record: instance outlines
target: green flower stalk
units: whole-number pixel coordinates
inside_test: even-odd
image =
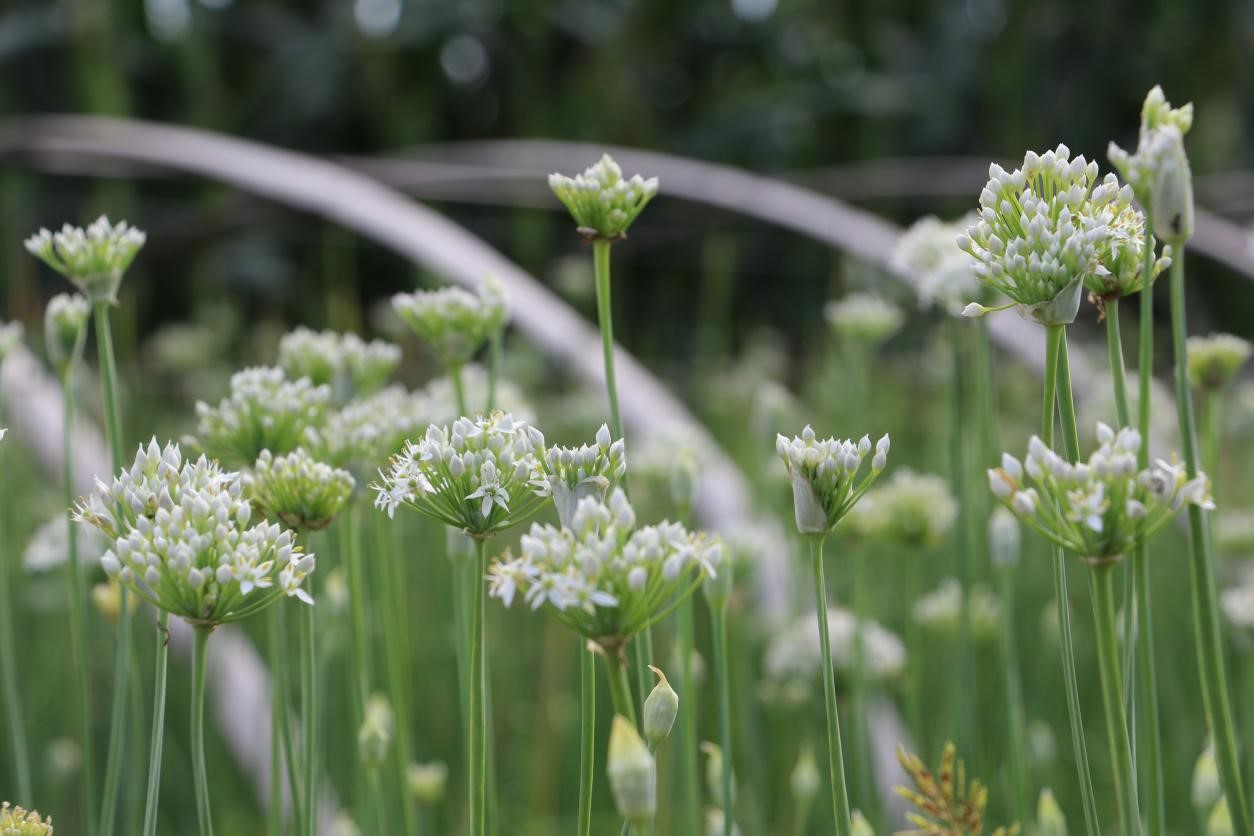
[[[303,443],[309,428],[323,424],[330,403],[331,391],[328,385],[314,385],[307,377],[291,381],[280,367],[252,367],[232,374],[229,395],[214,406],[202,401],[195,404],[198,420],[195,444],[202,452],[231,466],[249,466],[266,450],[275,455],[290,453]]]
[[[366,341],[354,334],[329,331],[316,332],[302,326],[285,335],[278,344],[279,365],[292,380],[307,378],[315,385],[330,386],[336,403],[342,405],[352,400],[373,394],[383,387],[401,362],[400,346],[380,340]]]
[[[731,688],[729,670],[729,647],[727,625],[727,610],[733,584],[733,568],[729,560],[723,571],[707,579],[703,588],[711,616],[711,627],[714,649],[715,672],[719,698],[719,723],[720,749],[728,765],[723,771],[721,791],[718,796],[723,814],[722,836],[731,836],[734,828],[734,809],[731,765],[734,761],[731,727]]]
[[[37,811],[28,811],[20,806],[10,806],[10,802],[4,801],[0,806],[0,834],[7,836],[53,836],[53,825],[51,817],[45,818],[41,817]]]
[[[1021,553],[1021,532],[1019,524],[1012,511],[999,506],[994,508],[988,523],[988,552],[1004,606],[1001,607],[1002,625],[999,635],[1004,681],[1004,694],[1008,759],[1013,807],[1026,817],[1027,769],[1023,740],[1026,733],[1018,652],[1015,629],[1014,578]]]

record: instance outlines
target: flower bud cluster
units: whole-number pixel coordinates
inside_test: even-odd
[[[825,318],[839,338],[847,342],[873,347],[878,346],[887,340],[900,329],[904,321],[904,315],[899,307],[882,297],[866,293],[851,293],[840,299],[829,302],[824,307]]]
[[[921,625],[944,635],[952,636],[958,634],[961,621],[963,602],[963,589],[956,578],[944,578],[936,589],[922,595],[912,606],[912,617]],[[972,633],[978,639],[992,639],[996,637],[1001,626],[1001,602],[987,585],[977,584],[971,588],[969,604]]]
[[[792,484],[796,524],[801,533],[811,535],[829,534],[867,490],[886,466],[890,442],[888,435],[882,436],[875,446],[869,470],[862,470],[863,461],[873,450],[868,436],[864,436],[857,442],[832,438],[819,440],[808,424],[800,435],[790,440],[782,435],[777,435],[776,450],[788,469]]]
[[[351,498],[355,483],[351,474],[314,459],[301,447],[291,453],[276,457],[267,450],[263,451],[255,464],[249,487],[252,500],[261,511],[280,520],[286,526],[298,532],[317,531],[328,526],[345,507]]]
[[[20,806],[10,806],[9,802],[5,801],[0,806],[0,833],[4,836],[53,836],[53,823],[51,817],[45,818],[41,817],[37,811],[28,811]]]
[[[230,380],[230,395],[214,407],[202,401],[196,404],[198,423],[195,443],[205,453],[233,466],[250,466],[265,449],[279,455],[290,452],[303,442],[307,428],[320,426],[325,418],[331,393],[328,386],[314,384],[307,378],[290,380],[280,367],[253,367],[234,373]]]
[[[828,608],[828,626],[833,666],[838,673],[851,675],[855,664],[859,634],[861,638],[864,675],[869,681],[884,681],[898,677],[905,667],[905,647],[899,638],[876,622],[864,619],[859,630],[858,620],[850,611],[834,606]],[[807,686],[819,680],[822,655],[820,638],[815,627],[816,614],[811,613],[796,620],[774,634],[767,648],[764,659],[764,671],[771,685],[785,691],[796,682]]]
[[[50,300],[45,312],[45,344],[49,360],[56,371],[62,376],[81,359],[85,343],[90,307],[85,297],[78,294],[58,294]]]
[[[576,223],[579,232],[586,237],[612,240],[624,237],[627,230],[647,204],[658,192],[658,178],[642,179],[639,174],[624,180],[621,167],[606,153],[598,162],[573,178],[556,173],[550,175],[548,181],[550,188],[567,209]]]
[[[291,379],[307,378],[315,385],[329,385],[339,404],[375,392],[383,386],[401,361],[401,348],[395,344],[379,340],[367,342],[355,334],[330,331],[317,332],[302,326],[285,335],[279,342],[279,365]]]
[[[22,345],[25,334],[24,325],[19,321],[0,322],[0,364],[2,364],[8,355]]]
[[[957,239],[959,247],[975,260],[973,269],[979,281],[1011,299],[1023,317],[1047,324],[1065,324],[1073,321],[1078,310],[1081,284],[1101,268],[1100,256],[1110,234],[1105,219],[1118,216],[1132,201],[1132,190],[1121,186],[1112,173],[1098,183],[1098,166],[1081,156],[1072,159],[1065,145],[1041,155],[1028,151],[1020,168],[1008,173],[997,163],[990,164],[990,178],[980,195],[979,220]],[[963,314],[978,316],[991,310],[973,302]]]
[[[921,304],[925,306],[939,305],[956,316],[969,301],[980,298],[984,289],[976,279],[970,259],[955,243],[957,237],[978,219],[972,214],[957,222],[951,223],[943,221],[934,216],[926,216],[916,221],[898,240],[891,259],[892,267],[912,284]]]
[[[357,473],[373,472],[404,448],[406,440],[421,433],[436,417],[436,406],[424,391],[411,392],[397,384],[351,402],[328,414],[323,425],[306,428],[302,444],[318,459]]]
[[[251,526],[252,506],[244,496],[239,474],[223,472],[215,460],[185,461],[177,444],[168,444],[162,450],[153,438],[146,449],[141,446],[131,467],[118,474],[110,484],[97,480],[97,492],[77,505],[73,519],[98,527],[114,544],[101,558],[101,568],[156,607],[194,623],[214,626],[246,617],[266,607],[283,594],[313,604],[302,583],[315,567],[314,555],[301,553],[291,532],[265,521]]]
[[[1085,463],[1071,464],[1033,435],[1024,463],[1009,454],[1003,454],[1001,467],[987,471],[991,492],[1020,519],[1052,542],[1097,565],[1118,561],[1139,542],[1155,533],[1188,503],[1212,510],[1208,479],[1202,472],[1189,481],[1182,466],[1159,459],[1147,469],[1137,472],[1137,453],[1143,440],[1135,430],[1126,428],[1117,431],[1099,422],[1096,433],[1100,446]]]
[[[494,563],[489,573],[489,593],[508,607],[519,593],[532,609],[547,608],[559,619],[588,639],[623,641],[644,629],[664,613],[669,605],[694,591],[703,579],[722,571],[722,548],[717,542],[670,522],[636,528],[636,515],[621,489],[615,489],[605,503],[589,496],[579,502],[568,529],[536,524],[521,539],[518,556],[508,553]]]
[[[476,294],[459,287],[446,287],[435,290],[397,294],[392,300],[393,309],[418,337],[429,344],[442,366],[447,369],[457,369],[470,361],[487,340],[502,329],[508,317],[508,304],[502,285],[490,276]]]
[[[868,522],[873,528],[872,535],[913,548],[931,548],[937,546],[952,527],[958,513],[958,506],[947,481],[933,474],[918,474],[908,468],[896,471],[887,481],[875,489],[865,500],[871,504],[873,512]]]
[[[1251,356],[1252,348],[1250,341],[1229,334],[1217,333],[1206,336],[1188,337],[1187,344],[1189,383],[1194,389],[1216,391],[1228,385]]]
[[[506,413],[496,412],[475,419],[459,418],[450,427],[431,425],[419,443],[408,442],[402,452],[394,456],[386,470],[380,471],[381,481],[371,486],[377,492],[375,506],[393,516],[401,504],[475,537],[486,537],[524,521],[538,510],[544,500],[533,484],[542,467],[544,437],[538,429]]]
[[[146,234],[123,221],[113,226],[104,215],[84,229],[65,224],[59,232],[53,233],[44,228],[24,242],[28,251],[71,281],[93,304],[102,303],[116,304],[116,295],[124,274],[146,241]]]
[[[1121,176],[1132,188],[1142,206],[1149,207],[1153,205],[1156,188],[1165,160],[1191,128],[1193,120],[1193,105],[1189,103],[1179,108],[1172,108],[1160,86],[1155,85],[1148,93],[1143,104],[1136,153],[1129,153],[1112,141],[1108,147],[1108,157]]]
[[[587,496],[603,502],[611,487],[617,485],[626,474],[624,440],[612,440],[607,425],[602,424],[596,435],[594,444],[575,447],[550,446],[543,454],[544,472],[537,474],[532,483],[539,495],[553,498],[562,527],[571,527],[578,503]]]
[[[1145,285],[1144,259],[1147,242],[1144,215],[1131,205],[1109,205],[1097,212],[1098,219],[1107,229],[1107,239],[1099,249],[1099,266],[1085,277],[1085,287],[1100,300],[1121,298],[1142,291]],[[1169,246],[1164,255],[1155,259],[1151,269],[1151,282],[1169,267],[1171,262]]]

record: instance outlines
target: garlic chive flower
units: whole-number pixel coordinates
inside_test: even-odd
[[[348,472],[315,460],[301,447],[289,454],[276,457],[267,450],[263,451],[256,462],[251,479],[250,492],[252,500],[261,511],[280,520],[286,526],[298,532],[307,532],[326,528],[345,507],[351,498],[355,482]]]
[[[1193,105],[1189,103],[1174,109],[1167,100],[1161,86],[1155,85],[1148,93],[1143,104],[1136,151],[1130,154],[1112,141],[1108,147],[1108,157],[1124,181],[1130,185],[1142,206],[1149,207],[1153,205],[1157,185],[1161,176],[1165,158],[1181,138],[1190,131],[1193,121]]]
[[[1250,357],[1253,348],[1250,342],[1230,334],[1217,333],[1206,336],[1189,337],[1187,343],[1189,384],[1196,390],[1217,391],[1227,386]]]
[[[831,605],[828,609],[828,623],[832,662],[836,673],[844,676],[853,675],[859,636],[862,644],[863,676],[872,683],[897,678],[905,668],[906,653],[904,645],[898,637],[875,621],[863,620],[860,625],[853,612]],[[812,612],[798,618],[773,634],[764,655],[763,667],[768,683],[782,691],[795,691],[798,684],[808,687],[819,680],[822,657],[820,638],[815,628],[816,614]]]
[[[422,391],[411,392],[399,385],[393,385],[365,397],[354,400],[328,414],[323,424],[306,428],[302,444],[314,458],[356,473],[373,473],[404,448],[406,440],[419,434],[438,418],[437,404]]]
[[[550,188],[567,209],[576,223],[578,232],[585,237],[613,240],[625,237],[626,232],[647,204],[658,192],[658,178],[645,179],[637,175],[624,179],[621,168],[608,154],[604,154],[598,162],[573,178],[556,173],[550,174],[548,180]]]
[[[104,215],[84,229],[66,224],[56,234],[44,228],[24,242],[28,251],[68,279],[94,304],[102,303],[115,304],[122,278],[146,240],[146,234],[123,221],[113,226]]]
[[[551,496],[563,527],[571,526],[578,503],[586,497],[604,500],[610,488],[622,480],[626,472],[624,441],[620,439],[612,441],[608,426],[603,423],[595,436],[595,444],[576,447],[549,447],[544,453],[544,472],[535,477],[533,484],[540,496]]]
[[[390,703],[384,695],[375,692],[367,701],[364,720],[359,730],[357,739],[359,756],[366,767],[373,770],[379,768],[385,763],[395,730],[395,717]]]
[[[907,468],[898,470],[884,483],[875,489],[867,499],[873,503],[875,524],[881,537],[911,548],[931,548],[937,546],[952,527],[958,512],[958,505],[945,479],[932,474],[919,474]]]
[[[23,344],[25,333],[24,325],[18,321],[0,322],[0,365],[14,351]]]
[[[836,334],[844,341],[875,347],[883,343],[900,329],[904,321],[904,315],[899,307],[882,297],[865,293],[851,293],[840,299],[827,303],[824,308],[824,316]]]
[[[1144,260],[1147,243],[1144,215],[1131,205],[1120,205],[1115,209],[1110,206],[1098,213],[1098,218],[1107,228],[1106,242],[1099,249],[1099,267],[1085,276],[1085,286],[1100,305],[1103,300],[1116,299],[1140,292],[1145,287]],[[1171,259],[1169,246],[1166,253],[1154,261],[1150,276],[1151,282],[1170,266]]]
[[[981,193],[979,220],[957,239],[958,246],[973,258],[977,280],[1010,299],[1023,317],[1045,324],[1069,324],[1078,312],[1081,286],[1090,275],[1103,269],[1099,256],[1110,234],[1100,215],[1105,212],[1116,216],[1132,201],[1132,189],[1121,186],[1112,173],[1098,183],[1098,166],[1081,156],[1071,159],[1069,150],[1063,145],[1041,155],[1028,151],[1020,168],[1008,173],[997,163],[990,164],[990,178]],[[979,316],[995,309],[973,302],[964,309],[964,315]]]
[[[460,418],[450,426],[431,425],[418,443],[408,442],[404,450],[393,458],[387,469],[380,472],[381,481],[371,486],[376,493],[375,507],[391,516],[403,505],[476,538],[486,538],[526,520],[542,506],[545,499],[533,484],[541,470],[544,438],[538,429],[506,413],[496,412],[486,417]]]
[[[392,298],[392,308],[416,335],[429,345],[444,369],[457,369],[469,362],[488,339],[503,328],[508,317],[508,306],[503,287],[490,276],[476,294],[459,287],[446,287],[434,290],[398,294]]]
[[[957,222],[945,222],[932,215],[921,218],[904,232],[898,240],[891,257],[891,266],[912,284],[922,306],[938,305],[956,316],[969,301],[985,297],[982,301],[991,301],[991,295],[977,282],[970,258],[956,245],[956,238],[978,219],[972,214]]]
[[[196,625],[214,626],[242,619],[265,608],[284,595],[312,604],[313,600],[301,583],[315,568],[314,554],[302,554],[291,533],[277,524],[261,522],[251,526],[252,508],[243,493],[240,475],[222,471],[217,462],[204,458],[186,461],[175,443],[161,449],[153,438],[146,448],[141,446],[131,467],[116,475],[110,485],[98,480],[96,492],[76,506],[74,520],[99,528],[113,543],[100,559],[104,571],[151,604]]]
[[[0,833],[4,836],[52,836],[54,831],[51,817],[45,818],[41,817],[37,811],[28,811],[20,806],[11,806],[7,801],[0,804]]]
[[[626,641],[661,618],[675,604],[694,591],[703,580],[723,570],[721,546],[702,535],[690,533],[682,524],[668,522],[637,528],[635,513],[622,490],[616,488],[605,502],[587,496],[578,503],[569,528],[535,524],[521,539],[517,556],[508,552],[489,569],[489,594],[509,608],[517,596],[533,609],[544,608],[578,633],[611,651],[620,648]]]
[[[45,311],[45,343],[49,361],[57,372],[62,376],[81,359],[85,343],[90,308],[86,298],[78,294],[58,294],[51,299]]]
[[[25,570],[34,574],[55,570],[66,564],[69,556],[68,529],[70,522],[64,512],[59,512],[34,531],[23,552],[22,561]],[[107,549],[108,545],[101,533],[96,528],[88,528],[79,532],[77,545],[79,554],[86,566],[93,559],[98,559]]]
[[[330,388],[324,385],[314,386],[307,377],[291,381],[279,367],[252,367],[233,374],[230,383],[230,395],[214,407],[202,401],[196,404],[198,423],[195,443],[204,452],[232,466],[250,466],[265,449],[275,454],[289,453],[302,443],[308,428],[320,425],[324,420],[330,398]]]
[[[943,579],[935,589],[923,594],[912,604],[912,616],[917,623],[942,635],[954,636],[959,633],[964,591],[958,580],[952,577]],[[996,637],[1001,627],[1001,602],[987,585],[975,583],[970,592],[969,608],[974,638],[981,640],[990,640]]]
[[[1205,473],[1189,481],[1182,466],[1159,459],[1145,471],[1137,471],[1137,453],[1143,440],[1135,430],[1126,428],[1116,431],[1100,422],[1096,431],[1100,445],[1087,462],[1072,465],[1033,435],[1024,462],[1004,453],[1001,467],[988,470],[989,485],[995,497],[1027,524],[1055,544],[1074,553],[1095,566],[1117,562],[1140,541],[1156,532],[1187,504],[1214,509]]]
[[[887,433],[877,441],[869,469],[862,468],[864,458],[871,453],[872,447],[868,435],[856,442],[832,438],[819,440],[808,424],[800,435],[790,440],[782,435],[777,435],[776,450],[788,469],[792,486],[796,524],[801,533],[814,536],[829,534],[869,488],[886,466],[890,442]]]
[[[401,358],[400,346],[380,340],[366,341],[355,334],[330,331],[317,332],[302,326],[283,336],[278,346],[279,363],[290,379],[309,378],[314,385],[329,385],[338,403],[370,394],[380,389],[399,365]]]

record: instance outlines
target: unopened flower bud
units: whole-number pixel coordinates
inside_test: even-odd
[[[716,807],[707,807],[704,812],[705,836],[723,836],[726,832],[724,811]],[[741,832],[737,825],[733,821],[731,832],[734,836],[740,836]]]
[[[348,814],[344,812],[340,812],[335,818],[331,825],[330,836],[361,836],[361,830]]]
[[[1207,818],[1205,836],[1233,836],[1234,830],[1230,812],[1226,798],[1221,797]]]
[[[657,800],[656,764],[644,741],[637,732],[634,724],[621,715],[615,715],[608,746],[607,765],[607,774],[618,812],[632,825],[649,824],[655,815]]]
[[[1035,832],[1038,836],[1067,836],[1067,826],[1065,817],[1050,788],[1044,788],[1039,796],[1037,808],[1037,824]]]
[[[376,693],[369,700],[366,707],[365,718],[358,734],[358,745],[359,755],[364,765],[371,769],[376,769],[382,766],[385,760],[392,740],[394,725],[394,716],[390,705],[385,697]]]
[[[1151,202],[1154,233],[1164,243],[1176,246],[1187,242],[1193,233],[1194,221],[1194,205],[1191,172],[1188,159],[1183,147],[1183,137],[1178,130],[1164,129],[1159,141],[1165,145],[1158,155],[1159,159]]]
[[[852,836],[875,836],[874,831],[867,820],[860,811],[855,810],[852,814],[851,823],[851,831]]]
[[[807,745],[803,745],[790,776],[790,785],[794,799],[799,805],[810,803],[816,796],[820,789],[821,779],[811,748]]]
[[[81,358],[85,342],[90,306],[83,296],[76,294],[59,294],[51,299],[45,311],[45,344],[49,360],[54,368],[62,375]]]
[[[1021,533],[1018,521],[1014,514],[1003,506],[998,506],[992,513],[988,526],[990,557],[995,566],[1005,567],[1017,565],[1021,550]]]
[[[677,716],[679,700],[677,693],[673,690],[663,672],[657,667],[649,666],[659,680],[644,702],[643,717],[645,735],[650,747],[654,750],[669,736]]]
[[[1223,796],[1217,764],[1212,747],[1208,745],[1198,757],[1193,772],[1191,788],[1191,797],[1194,808],[1200,820],[1205,820],[1209,813]]]
[[[121,587],[114,579],[109,581],[96,584],[92,589],[91,598],[98,612],[109,622],[116,623],[121,612]],[[127,610],[133,614],[138,605],[138,597],[130,594],[127,598]]]
[[[407,770],[407,782],[409,793],[420,804],[428,806],[437,806],[443,798],[447,784],[448,768],[443,762],[438,760],[423,764],[409,763]]]
[[[726,767],[724,754],[720,746],[708,741],[700,743],[702,751],[707,754],[706,771],[707,788],[712,798],[722,801],[723,796],[723,771]],[[733,773],[732,780],[732,794],[733,804],[736,794],[736,781]]]

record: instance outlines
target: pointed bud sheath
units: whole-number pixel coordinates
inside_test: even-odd
[[[1068,831],[1065,817],[1052,792],[1048,787],[1041,791],[1037,807],[1037,820],[1035,833],[1039,836],[1067,836]]]
[[[851,832],[852,836],[875,836],[874,832],[869,823],[860,811],[854,811],[852,815],[851,826]]]
[[[790,787],[795,801],[800,805],[809,804],[820,790],[821,778],[811,749],[807,746],[803,746],[790,776]]]
[[[1207,746],[1196,761],[1191,783],[1191,799],[1199,821],[1205,821],[1210,812],[1223,796],[1217,764],[1212,746]]]
[[[1161,154],[1154,185],[1151,205],[1154,234],[1164,243],[1176,246],[1182,245],[1192,237],[1194,224],[1194,202],[1190,167],[1183,145],[1183,139],[1179,132],[1167,130],[1162,140],[1168,146]]]
[[[991,560],[995,566],[1004,567],[1015,566],[1018,562],[1021,550],[1021,533],[1018,521],[1012,512],[1003,506],[998,506],[993,512],[989,521],[988,534]]]
[[[607,775],[618,812],[632,825],[650,824],[656,812],[656,762],[632,723],[621,715],[615,715],[608,746],[607,763]]]
[[[798,471],[792,471],[791,476],[796,526],[802,534],[815,536],[828,534],[829,529],[827,515],[822,506],[811,482],[804,474]]]
[[[662,742],[669,736],[677,716],[679,700],[677,693],[673,690],[663,672],[657,668],[650,665],[650,669],[658,677],[659,681],[644,702],[643,715],[643,723],[645,735],[650,747],[655,751]]]
[[[1205,836],[1234,836],[1234,830],[1229,808],[1226,799],[1221,797],[1207,818],[1206,823]]]

